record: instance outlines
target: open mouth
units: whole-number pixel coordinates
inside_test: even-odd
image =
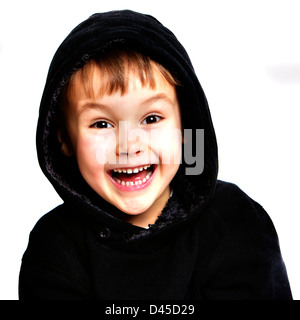
[[[114,181],[119,185],[125,187],[137,187],[141,186],[146,185],[149,180],[151,177],[155,169],[155,165],[143,165],[145,166],[141,166],[132,168],[123,168],[113,169],[111,172],[111,176]]]

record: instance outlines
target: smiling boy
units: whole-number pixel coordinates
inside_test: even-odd
[[[23,257],[20,275],[20,299],[109,299],[113,300],[194,299],[292,299],[285,266],[281,256],[277,235],[271,220],[263,208],[235,185],[217,180],[218,162],[216,138],[206,98],[186,52],[173,34],[153,17],[130,11],[116,11],[93,15],[74,29],[57,50],[50,67],[41,103],[37,132],[37,150],[41,169],[65,202],[42,217],[31,232],[28,247]],[[201,164],[191,162],[200,149],[199,130],[204,130],[204,158]]]
[[[170,84],[153,61],[143,59],[140,55],[123,51],[118,51],[114,53],[114,59],[102,57],[99,64],[94,61],[89,62],[82,70],[73,76],[68,87],[66,103],[62,106],[67,130],[68,140],[62,138],[61,133],[59,139],[62,144],[62,151],[67,156],[75,156],[81,173],[86,182],[105,200],[110,203],[124,213],[124,220],[145,228],[150,224],[154,224],[170,197],[170,184],[179,168],[179,163],[165,163],[163,158],[162,145],[166,154],[170,155],[169,159],[180,158],[181,148],[181,140],[174,141],[174,137],[171,133],[176,129],[181,131],[181,120],[180,111],[173,80]],[[124,73],[122,82],[113,87],[120,75],[120,71],[112,72],[107,71],[121,66]],[[147,63],[152,82],[140,76],[141,70],[144,74]],[[134,130],[144,130],[137,132],[135,139],[128,139]],[[86,81],[81,77],[85,73]]]

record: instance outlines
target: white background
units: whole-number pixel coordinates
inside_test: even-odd
[[[27,245],[29,232],[40,217],[62,201],[43,175],[37,163],[35,147],[35,133],[39,104],[50,62],[57,47],[74,27],[93,13],[127,8],[153,15],[175,33],[190,55],[209,102],[218,140],[220,165],[219,178],[236,183],[249,195],[264,206],[276,226],[294,297],[297,301],[300,297],[300,266],[299,249],[300,237],[299,170],[300,156],[298,139],[300,135],[299,121],[300,97],[300,3],[296,0],[236,0],[156,1],[78,0],[26,1],[2,0],[0,6],[0,152],[1,187],[0,220],[0,299],[18,299],[18,276],[22,255]]]

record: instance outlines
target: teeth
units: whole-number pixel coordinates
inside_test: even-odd
[[[128,186],[140,185],[148,181],[151,176],[153,172],[148,172],[146,176],[146,177],[141,180],[132,181],[128,182],[130,181],[124,182],[126,181],[121,181],[120,179],[114,178],[115,181],[119,184],[123,186],[130,187]],[[142,168],[142,170],[139,168],[132,169],[128,169],[127,172],[128,174],[128,170],[135,172],[134,171],[136,170],[141,171],[146,168],[148,168],[151,166],[146,166]],[[116,170],[115,170],[113,171],[118,172],[120,172]],[[122,170],[121,170],[122,173],[124,171]]]
[[[132,174],[133,173],[139,173],[137,172],[142,171],[147,169],[152,165],[146,165],[146,166],[135,168],[131,169],[133,168],[127,169],[116,169],[112,170],[115,172],[122,173]]]

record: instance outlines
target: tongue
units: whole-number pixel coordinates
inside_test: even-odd
[[[144,170],[137,173],[128,174],[126,173],[113,173],[113,176],[118,179],[125,182],[134,182],[138,180],[141,180],[145,178],[147,174],[147,170]]]

